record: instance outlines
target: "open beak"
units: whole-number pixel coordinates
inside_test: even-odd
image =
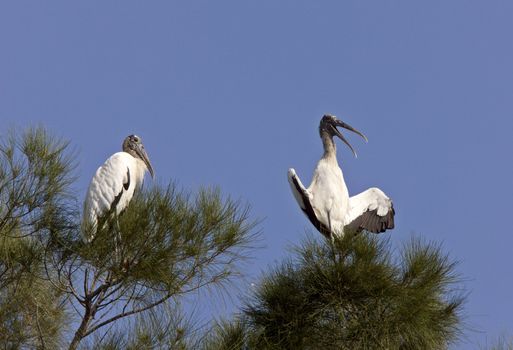
[[[136,151],[139,156],[143,161],[146,165],[148,170],[149,171],[152,178],[154,178],[154,172],[148,156],[144,148],[144,145],[143,147],[142,144],[137,147],[136,146]]]
[[[346,139],[340,132],[337,128],[337,126],[339,126],[351,131],[359,135],[367,142],[368,142],[368,140],[366,136],[362,133],[349,125],[339,120],[336,121],[336,126],[333,126],[336,135],[350,148],[356,158],[358,156],[357,155],[355,151],[348,141]]]

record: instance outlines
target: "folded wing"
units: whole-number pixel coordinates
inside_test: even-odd
[[[97,230],[98,219],[104,215],[111,212],[118,214],[129,204],[134,192],[135,184],[132,178],[130,168],[132,168],[134,163],[134,158],[126,152],[118,152],[110,157],[96,172],[89,186],[84,204],[84,211],[83,215],[84,225],[91,225],[93,233]],[[83,237],[87,241],[92,240],[92,237]]]

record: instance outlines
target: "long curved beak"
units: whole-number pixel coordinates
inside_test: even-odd
[[[338,120],[336,122],[336,126],[339,126],[351,131],[361,136],[365,141],[365,142],[369,142],[366,136],[362,133],[346,123],[342,121]],[[338,137],[350,148],[356,159],[357,155],[354,149],[346,139],[335,126],[334,128],[335,132]]]
[[[143,147],[142,144],[137,147],[136,148],[136,152],[140,158],[146,164],[147,168],[150,173],[151,177],[154,178],[154,171],[151,164],[148,156],[144,148],[144,145]]]

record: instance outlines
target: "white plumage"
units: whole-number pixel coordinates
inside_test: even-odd
[[[324,115],[319,128],[324,147],[324,155],[319,161],[313,175],[312,181],[309,187],[305,188],[294,169],[289,169],[288,178],[293,194],[301,209],[319,231],[326,236],[331,238],[333,234],[340,236],[347,232],[358,232],[364,229],[371,232],[378,233],[394,227],[394,208],[391,200],[379,188],[371,188],[357,195],[350,197],[344,180],[342,171],[338,164],[336,156],[336,147],[333,139],[335,135],[341,138],[357,156],[353,149],[336,127],[340,126],[357,133],[367,140],[364,135],[352,127],[330,115]]]
[[[93,239],[98,225],[98,220],[106,215],[111,214],[119,215],[128,205],[134,194],[134,191],[142,186],[143,181],[146,170],[149,170],[153,177],[153,170],[143,146],[140,138],[135,135],[129,135],[123,143],[123,152],[117,152],[107,159],[103,165],[98,168],[90,183],[84,204],[83,223],[83,230],[84,240],[89,242]]]

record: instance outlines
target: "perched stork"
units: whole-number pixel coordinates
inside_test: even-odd
[[[123,152],[118,152],[109,157],[102,166],[98,168],[89,186],[84,204],[83,223],[83,237],[86,242],[90,242],[94,238],[94,234],[97,229],[99,219],[111,213],[117,215],[126,208],[133,196],[135,189],[142,185],[145,172],[147,169],[153,178],[154,172],[142,142],[141,138],[135,135],[131,135],[125,138],[122,147]]]
[[[320,122],[319,130],[324,148],[324,154],[318,163],[313,175],[312,181],[309,187],[305,188],[293,168],[288,170],[288,179],[294,196],[302,210],[317,230],[327,237],[333,239],[333,235],[340,236],[348,232],[358,232],[365,230],[375,233],[380,233],[388,229],[394,228],[394,208],[391,200],[379,188],[370,188],[360,194],[350,197],[340,168],[336,156],[336,147],[333,137],[337,136],[348,146],[356,158],[356,153],[353,148],[337,128],[339,126],[356,133],[367,141],[366,137],[362,133],[331,115],[324,115]]]

